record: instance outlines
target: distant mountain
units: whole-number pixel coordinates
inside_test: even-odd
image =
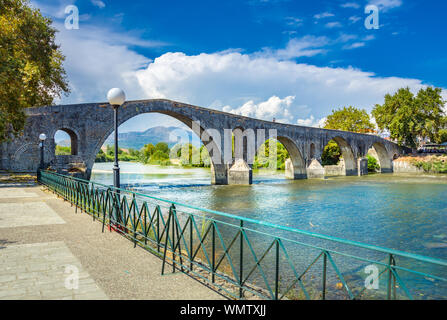
[[[136,149],[141,149],[145,145],[150,143],[154,144],[161,142],[165,142],[171,147],[180,142],[185,143],[191,142],[197,147],[198,142],[196,137],[194,137],[194,141],[192,141],[192,132],[176,127],[167,127],[157,126],[149,129],[143,132],[133,132],[119,133],[118,140],[119,138],[119,147],[127,149],[131,148]],[[105,141],[104,145],[114,145],[114,138],[112,133]]]

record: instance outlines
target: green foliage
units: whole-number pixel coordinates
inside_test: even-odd
[[[440,130],[445,126],[445,114],[443,108],[445,103],[441,97],[442,89],[429,87],[420,90],[415,97],[408,87],[399,89],[394,95],[386,94],[384,105],[376,105],[372,112],[380,129],[389,131],[391,138],[397,140],[399,145],[404,145],[415,148],[417,145],[418,138],[428,138],[432,141],[436,141]]]
[[[337,165],[339,162],[342,155],[341,150],[338,145],[334,140],[331,140],[325,147],[322,154],[322,164],[323,166],[332,165]]]
[[[255,156],[255,160],[253,166],[254,169],[261,168],[267,168],[271,167],[270,160],[270,140],[267,140],[260,148],[258,154]],[[286,148],[278,141],[274,140],[273,142],[277,141],[276,142],[276,151],[277,155],[276,162],[276,170],[285,170],[285,161],[289,158],[289,154]]]
[[[339,130],[363,133],[371,132],[374,128],[369,115],[366,110],[360,109],[351,106],[349,107],[344,107],[341,109],[333,110],[331,115],[327,117],[324,128],[327,129]],[[325,147],[322,154],[322,166],[331,165],[337,165],[339,162],[342,155],[341,149],[335,141],[331,140]]]
[[[71,147],[67,147],[56,145],[55,151],[55,155],[71,155]]]
[[[105,162],[109,162],[106,154],[101,148],[96,156],[95,161],[96,162],[100,163]],[[112,160],[113,162],[113,159]]]
[[[366,133],[371,131],[374,129],[374,125],[371,122],[369,114],[365,110],[361,110],[351,106],[349,107],[343,107],[343,109],[333,110],[331,115],[328,116],[325,122],[324,128],[328,129],[341,130],[362,133]]]
[[[160,142],[156,144],[155,148],[155,152],[158,151],[160,151],[164,153],[169,154],[170,150],[168,144],[164,142]]]
[[[151,162],[163,160],[168,160],[169,158],[169,154],[164,152],[160,150],[156,150],[152,155],[150,158],[149,162]]]
[[[424,160],[413,160],[411,163],[415,166],[420,169],[422,169],[426,172],[431,173],[447,173],[447,159],[444,157],[432,157],[427,160],[423,161]]]
[[[370,155],[367,155],[368,163],[368,172],[378,172],[380,169],[380,165],[376,158]]]
[[[440,144],[447,142],[447,129],[443,129],[439,130],[439,131],[437,135],[436,142]]]
[[[181,166],[204,167],[210,167],[211,161],[208,151],[203,144],[199,149],[190,144],[184,144],[182,145],[177,145],[173,148],[177,149],[176,154],[180,159]]]
[[[43,16],[38,9],[31,8],[28,0],[0,0],[0,129],[0,142],[5,141],[10,138],[10,134],[17,135],[23,130],[26,118],[24,108],[46,105],[51,105],[56,97],[60,97],[62,92],[68,93],[69,89],[66,80],[66,75],[62,65],[64,58],[55,42],[56,31],[51,25],[51,20]]]

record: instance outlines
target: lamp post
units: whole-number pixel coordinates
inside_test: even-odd
[[[37,176],[38,182],[40,179],[40,171],[44,169],[44,143],[47,137],[44,133],[41,133],[39,136],[40,144],[39,142],[40,154],[40,162],[39,167],[37,171]]]
[[[115,213],[113,217],[113,222],[110,223],[115,225],[115,231],[121,231],[124,229],[120,224],[120,204],[119,206],[120,198],[120,190],[119,192],[120,184],[120,172],[118,160],[118,110],[120,106],[124,104],[125,100],[125,95],[124,91],[118,88],[114,88],[108,91],[107,98],[110,104],[114,110],[114,136],[115,150],[114,154],[115,156],[115,160],[113,170],[114,184],[116,196],[116,200]]]
[[[42,132],[39,136],[40,144],[39,143],[40,151],[40,169],[44,169],[44,143],[47,138],[47,136],[43,133]]]
[[[120,172],[118,160],[118,149],[119,151],[118,144],[118,108],[125,103],[125,95],[124,91],[118,88],[114,88],[110,90],[107,95],[107,99],[114,110],[114,130],[115,136],[114,134],[115,150],[115,160],[113,169],[114,175],[114,188],[120,188]]]

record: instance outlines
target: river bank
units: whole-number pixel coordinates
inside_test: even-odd
[[[408,155],[410,156],[400,157],[393,161],[393,168],[395,173],[404,173],[421,174],[430,173],[439,174],[443,174],[447,173],[447,155],[418,154]]]

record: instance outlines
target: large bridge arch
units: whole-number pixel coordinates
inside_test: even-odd
[[[306,162],[303,153],[293,139],[288,136],[284,135],[279,135],[275,137],[264,137],[264,139],[260,140],[259,137],[256,145],[256,149],[252,157],[251,161],[254,162],[254,155],[258,155],[263,145],[268,141],[272,139],[277,141],[281,143],[287,151],[289,155],[289,159],[286,159],[285,168],[285,177],[288,179],[307,179]]]
[[[200,121],[195,120],[180,113],[154,108],[137,108],[134,113],[127,110],[125,104],[118,112],[118,127],[135,117],[144,114],[149,114],[154,113],[163,114],[172,117],[186,125],[200,140],[207,150],[210,156],[211,165],[212,181],[213,184],[226,184],[227,182],[226,171],[223,162],[222,152],[221,152],[219,143],[215,142],[221,137],[214,138],[213,133],[215,132],[213,128],[205,128],[200,125]],[[91,174],[91,170],[95,161],[96,156],[106,140],[114,131],[114,124],[112,121],[105,129],[95,144],[93,151],[88,157],[88,164],[89,174]]]

